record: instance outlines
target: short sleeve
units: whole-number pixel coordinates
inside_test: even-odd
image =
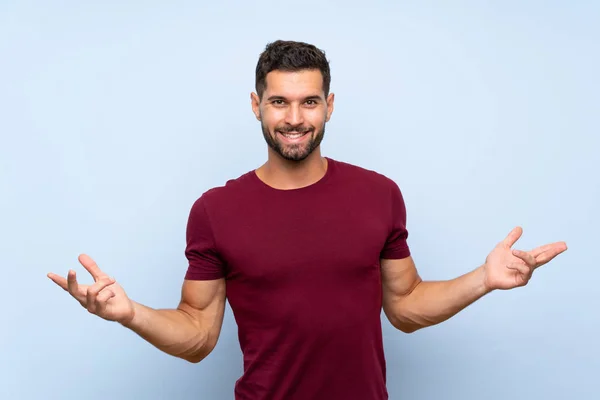
[[[186,232],[186,242],[185,255],[188,261],[188,268],[184,279],[195,280],[207,280],[218,279],[224,277],[223,264],[216,248],[214,237],[210,220],[206,209],[204,197],[200,197],[193,205],[189,215]]]
[[[385,245],[381,253],[381,258],[386,259],[401,259],[410,256],[410,250],[407,242],[408,234],[406,226],[406,206],[400,189],[396,183],[390,180],[391,184],[390,193],[391,191],[390,206],[391,210],[389,215],[391,216],[390,229]]]

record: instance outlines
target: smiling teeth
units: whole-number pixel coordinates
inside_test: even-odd
[[[303,133],[291,134],[287,133],[283,133],[284,136],[288,138],[294,139],[299,138],[305,134]]]

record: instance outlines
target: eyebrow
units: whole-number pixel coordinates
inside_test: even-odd
[[[267,100],[267,101],[282,100],[287,100],[284,96],[274,95],[275,96],[270,96]],[[316,95],[312,95],[303,99],[304,101],[311,100],[322,100],[321,96]]]

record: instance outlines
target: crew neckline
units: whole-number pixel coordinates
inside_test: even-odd
[[[260,179],[257,174],[255,169],[251,171],[251,175],[256,182],[261,186],[267,190],[274,192],[285,193],[295,193],[307,191],[321,186],[327,181],[328,181],[334,171],[335,167],[335,160],[325,156],[327,163],[326,170],[324,176],[315,182],[306,186],[298,188],[290,189],[281,189],[271,186],[265,182]]]

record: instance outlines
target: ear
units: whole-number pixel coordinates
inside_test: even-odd
[[[255,115],[256,119],[260,121],[260,100],[259,96],[255,93],[251,93],[251,100],[252,110]]]
[[[334,109],[334,97],[335,97],[334,93],[330,93],[328,97],[327,98],[327,110],[326,121],[327,123],[330,119]]]

